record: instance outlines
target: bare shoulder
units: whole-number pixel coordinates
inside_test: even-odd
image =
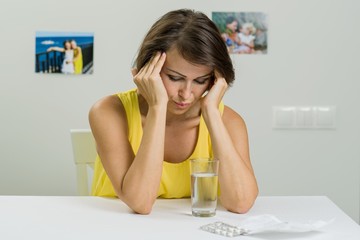
[[[236,111],[231,108],[227,106],[224,106],[224,110],[222,118],[224,122],[228,129],[230,128],[231,129],[235,128],[237,129],[246,130],[246,125],[244,120]]]
[[[124,113],[124,109],[122,104],[119,98],[115,95],[111,95],[104,97],[97,101],[91,108],[89,112],[89,117],[95,117],[98,115],[116,113]]]
[[[111,95],[103,98],[97,101],[91,108],[89,112],[89,119],[90,125],[93,131],[96,131],[101,125],[101,129],[108,128],[109,125],[113,128],[118,126],[125,125],[126,121],[126,114],[123,105],[121,101],[117,95]]]

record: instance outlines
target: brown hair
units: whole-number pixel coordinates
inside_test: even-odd
[[[141,69],[151,58],[157,52],[167,52],[173,45],[186,60],[194,64],[205,65],[215,69],[224,77],[229,85],[234,81],[235,75],[232,63],[226,46],[217,27],[204,13],[186,9],[179,9],[167,13],[154,23],[145,37],[139,49],[138,55],[135,61],[136,68]]]

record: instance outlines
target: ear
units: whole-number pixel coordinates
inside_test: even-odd
[[[138,72],[137,68],[132,68],[131,71],[133,77],[135,77],[135,76]]]

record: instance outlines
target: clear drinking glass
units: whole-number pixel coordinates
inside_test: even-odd
[[[216,212],[217,201],[218,185],[218,175],[219,161],[215,159],[205,158],[199,158],[190,160],[191,170],[191,201],[192,215],[199,217],[208,217],[215,216]]]

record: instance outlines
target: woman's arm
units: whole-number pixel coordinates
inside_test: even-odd
[[[128,139],[128,125],[125,111],[119,99],[115,96],[107,97],[94,105],[89,114],[89,120],[97,145],[98,152],[105,170],[111,182],[118,197],[137,213],[146,214],[150,213],[154,202],[156,198],[160,182],[162,170],[162,164],[164,156],[165,123],[166,119],[167,98],[166,91],[163,87],[159,73],[166,58],[158,56],[152,59],[152,61],[133,78],[138,87],[139,91],[146,100],[149,106],[148,111],[143,129],[143,134],[140,146],[136,156],[133,151]]]
[[[54,51],[65,52],[65,49],[60,47],[49,47],[47,50],[47,52]]]
[[[258,189],[253,169],[250,162],[247,131],[244,121],[238,114],[226,106],[222,117],[217,107],[227,88],[226,80],[216,74],[217,78],[216,82],[203,103],[202,108],[203,116],[209,130],[213,147],[214,157],[220,160],[219,173],[219,182],[221,190],[220,200],[223,206],[230,211],[238,213],[245,213],[251,208],[258,194]]]

